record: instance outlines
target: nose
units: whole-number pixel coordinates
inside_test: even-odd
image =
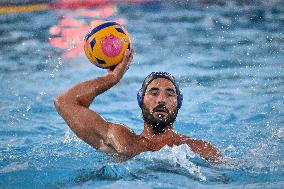
[[[157,99],[158,104],[161,105],[165,105],[166,103],[166,96],[164,94],[160,93]]]
[[[158,101],[158,105],[166,106],[164,105],[166,104],[165,101]]]

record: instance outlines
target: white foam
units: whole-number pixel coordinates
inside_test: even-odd
[[[197,155],[193,153],[188,145],[184,144],[183,145],[170,147],[168,146],[163,147],[162,149],[156,152],[146,152],[142,153],[139,157],[150,161],[164,161],[175,167],[180,167],[185,168],[188,172],[190,174],[195,177],[201,181],[205,181],[206,177],[202,174],[201,169],[201,168],[192,162],[191,163],[190,158],[193,158],[197,156]]]

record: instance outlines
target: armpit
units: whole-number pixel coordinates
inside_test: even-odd
[[[102,139],[100,139],[99,144],[97,149],[104,152],[109,154],[113,154],[117,153],[116,149],[110,144],[108,144]]]

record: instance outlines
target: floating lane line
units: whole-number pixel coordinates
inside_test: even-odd
[[[49,5],[45,3],[41,4],[31,5],[13,6],[0,6],[0,14],[6,14],[22,12],[29,12],[45,10],[49,9]]]
[[[6,14],[22,12],[30,12],[46,10],[53,9],[73,9],[91,7],[96,7],[109,5],[112,2],[110,1],[104,0],[106,1],[85,0],[87,1],[73,1],[67,2],[69,1],[64,2],[48,3],[35,4],[29,5],[1,6],[0,7],[0,14]]]

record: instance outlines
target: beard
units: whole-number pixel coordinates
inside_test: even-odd
[[[173,112],[171,112],[163,105],[159,105],[154,108],[152,112],[146,107],[143,105],[142,109],[142,113],[144,121],[149,124],[152,128],[154,132],[154,134],[159,134],[165,132],[169,126],[173,124],[177,116],[178,111],[177,107]],[[156,117],[154,116],[154,112],[159,109],[163,109],[167,114],[166,116],[160,116]]]

